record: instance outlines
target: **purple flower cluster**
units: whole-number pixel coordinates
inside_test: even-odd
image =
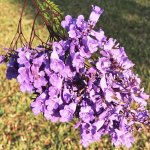
[[[66,29],[68,33],[68,38],[57,42],[53,42],[51,51],[47,49],[38,47],[34,49],[30,49],[27,47],[17,49],[14,54],[9,57],[11,57],[8,63],[7,75],[8,79],[17,78],[22,92],[36,93],[37,97],[31,104],[32,111],[36,115],[42,112],[45,118],[54,122],[58,121],[63,122],[68,122],[75,118],[79,119],[75,127],[80,129],[81,139],[82,146],[88,146],[89,144],[99,140],[102,136],[107,134],[111,136],[112,142],[115,146],[124,145],[128,147],[132,146],[133,140],[132,134],[134,127],[139,128],[139,124],[150,125],[149,118],[149,114],[145,107],[147,104],[146,100],[149,98],[140,87],[140,78],[132,72],[132,68],[134,65],[129,59],[125,52],[124,48],[119,46],[113,38],[107,38],[104,34],[104,30],[95,31],[94,27],[103,11],[102,9],[94,5],[88,21],[84,21],[84,16],[80,15],[77,19],[75,19],[68,15],[61,23],[62,27]],[[136,107],[133,106],[135,102]]]

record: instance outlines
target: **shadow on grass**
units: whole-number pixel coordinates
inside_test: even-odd
[[[35,7],[32,2],[32,0],[27,0],[26,3],[25,10],[23,16],[26,16],[30,18],[34,18],[34,17],[36,13]],[[20,11],[19,9],[21,15],[21,11],[24,3],[24,0],[9,0],[12,4],[17,5],[15,4],[19,4],[20,8]]]

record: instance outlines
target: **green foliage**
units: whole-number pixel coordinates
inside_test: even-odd
[[[58,18],[60,18],[59,14],[62,15],[62,13],[58,6],[59,5],[57,5],[53,2],[50,0],[44,0],[46,1],[40,0],[34,0],[39,6],[40,10],[42,11],[45,18],[46,19],[50,22],[53,23],[52,21],[53,19],[59,21]],[[49,12],[51,13],[53,14],[49,14]]]
[[[59,39],[63,33],[63,29],[61,28],[61,24],[60,24],[63,18],[63,14],[59,8],[55,3],[50,0],[34,0],[34,3],[36,8],[39,12],[42,17],[43,20],[46,25],[48,30],[49,30],[50,36],[52,38]]]

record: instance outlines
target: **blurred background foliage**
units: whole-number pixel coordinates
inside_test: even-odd
[[[5,74],[6,65],[1,65],[0,68],[0,150],[48,150],[46,149],[55,150],[81,150],[83,149],[79,142],[79,132],[75,130],[72,122],[68,124],[64,123],[51,123],[43,118],[42,115],[34,116],[30,109],[30,104],[31,100],[29,95],[25,93],[23,95],[19,90],[19,86],[15,80],[9,81],[6,79]],[[65,15],[69,14],[75,17],[80,14],[84,14],[87,19],[91,10],[91,4],[101,6],[105,10],[98,23],[97,28],[101,27],[107,36],[115,38],[123,46],[124,46],[129,57],[135,64],[134,70],[142,79],[142,85],[145,89],[147,93],[150,93],[150,21],[150,0],[79,0],[53,0],[54,3],[58,5]],[[23,0],[0,0],[0,53],[2,54],[6,53],[3,49],[3,47],[8,47],[16,31],[17,25],[23,2]],[[150,133],[144,129],[139,133],[135,133],[135,143],[131,149],[132,150],[150,150]],[[34,16],[34,9],[31,0],[28,0],[28,4],[24,16],[22,25],[25,36],[29,39],[29,37]],[[124,147],[116,148],[112,146],[109,137],[106,136],[98,142],[91,145],[87,150],[128,150]],[[36,25],[36,29],[38,33],[43,39],[47,37],[48,33],[39,20]],[[35,44],[39,42],[36,40]]]

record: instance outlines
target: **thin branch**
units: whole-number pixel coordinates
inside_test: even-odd
[[[27,41],[24,36],[22,32],[22,19],[24,11],[26,6],[27,0],[24,0],[24,2],[21,13],[17,28],[17,32],[16,32],[14,37],[11,43],[10,44],[10,48],[9,48],[11,51],[14,50],[15,46],[17,49],[17,43],[20,38],[21,42],[23,42],[21,38],[22,36],[25,42],[27,42]]]

